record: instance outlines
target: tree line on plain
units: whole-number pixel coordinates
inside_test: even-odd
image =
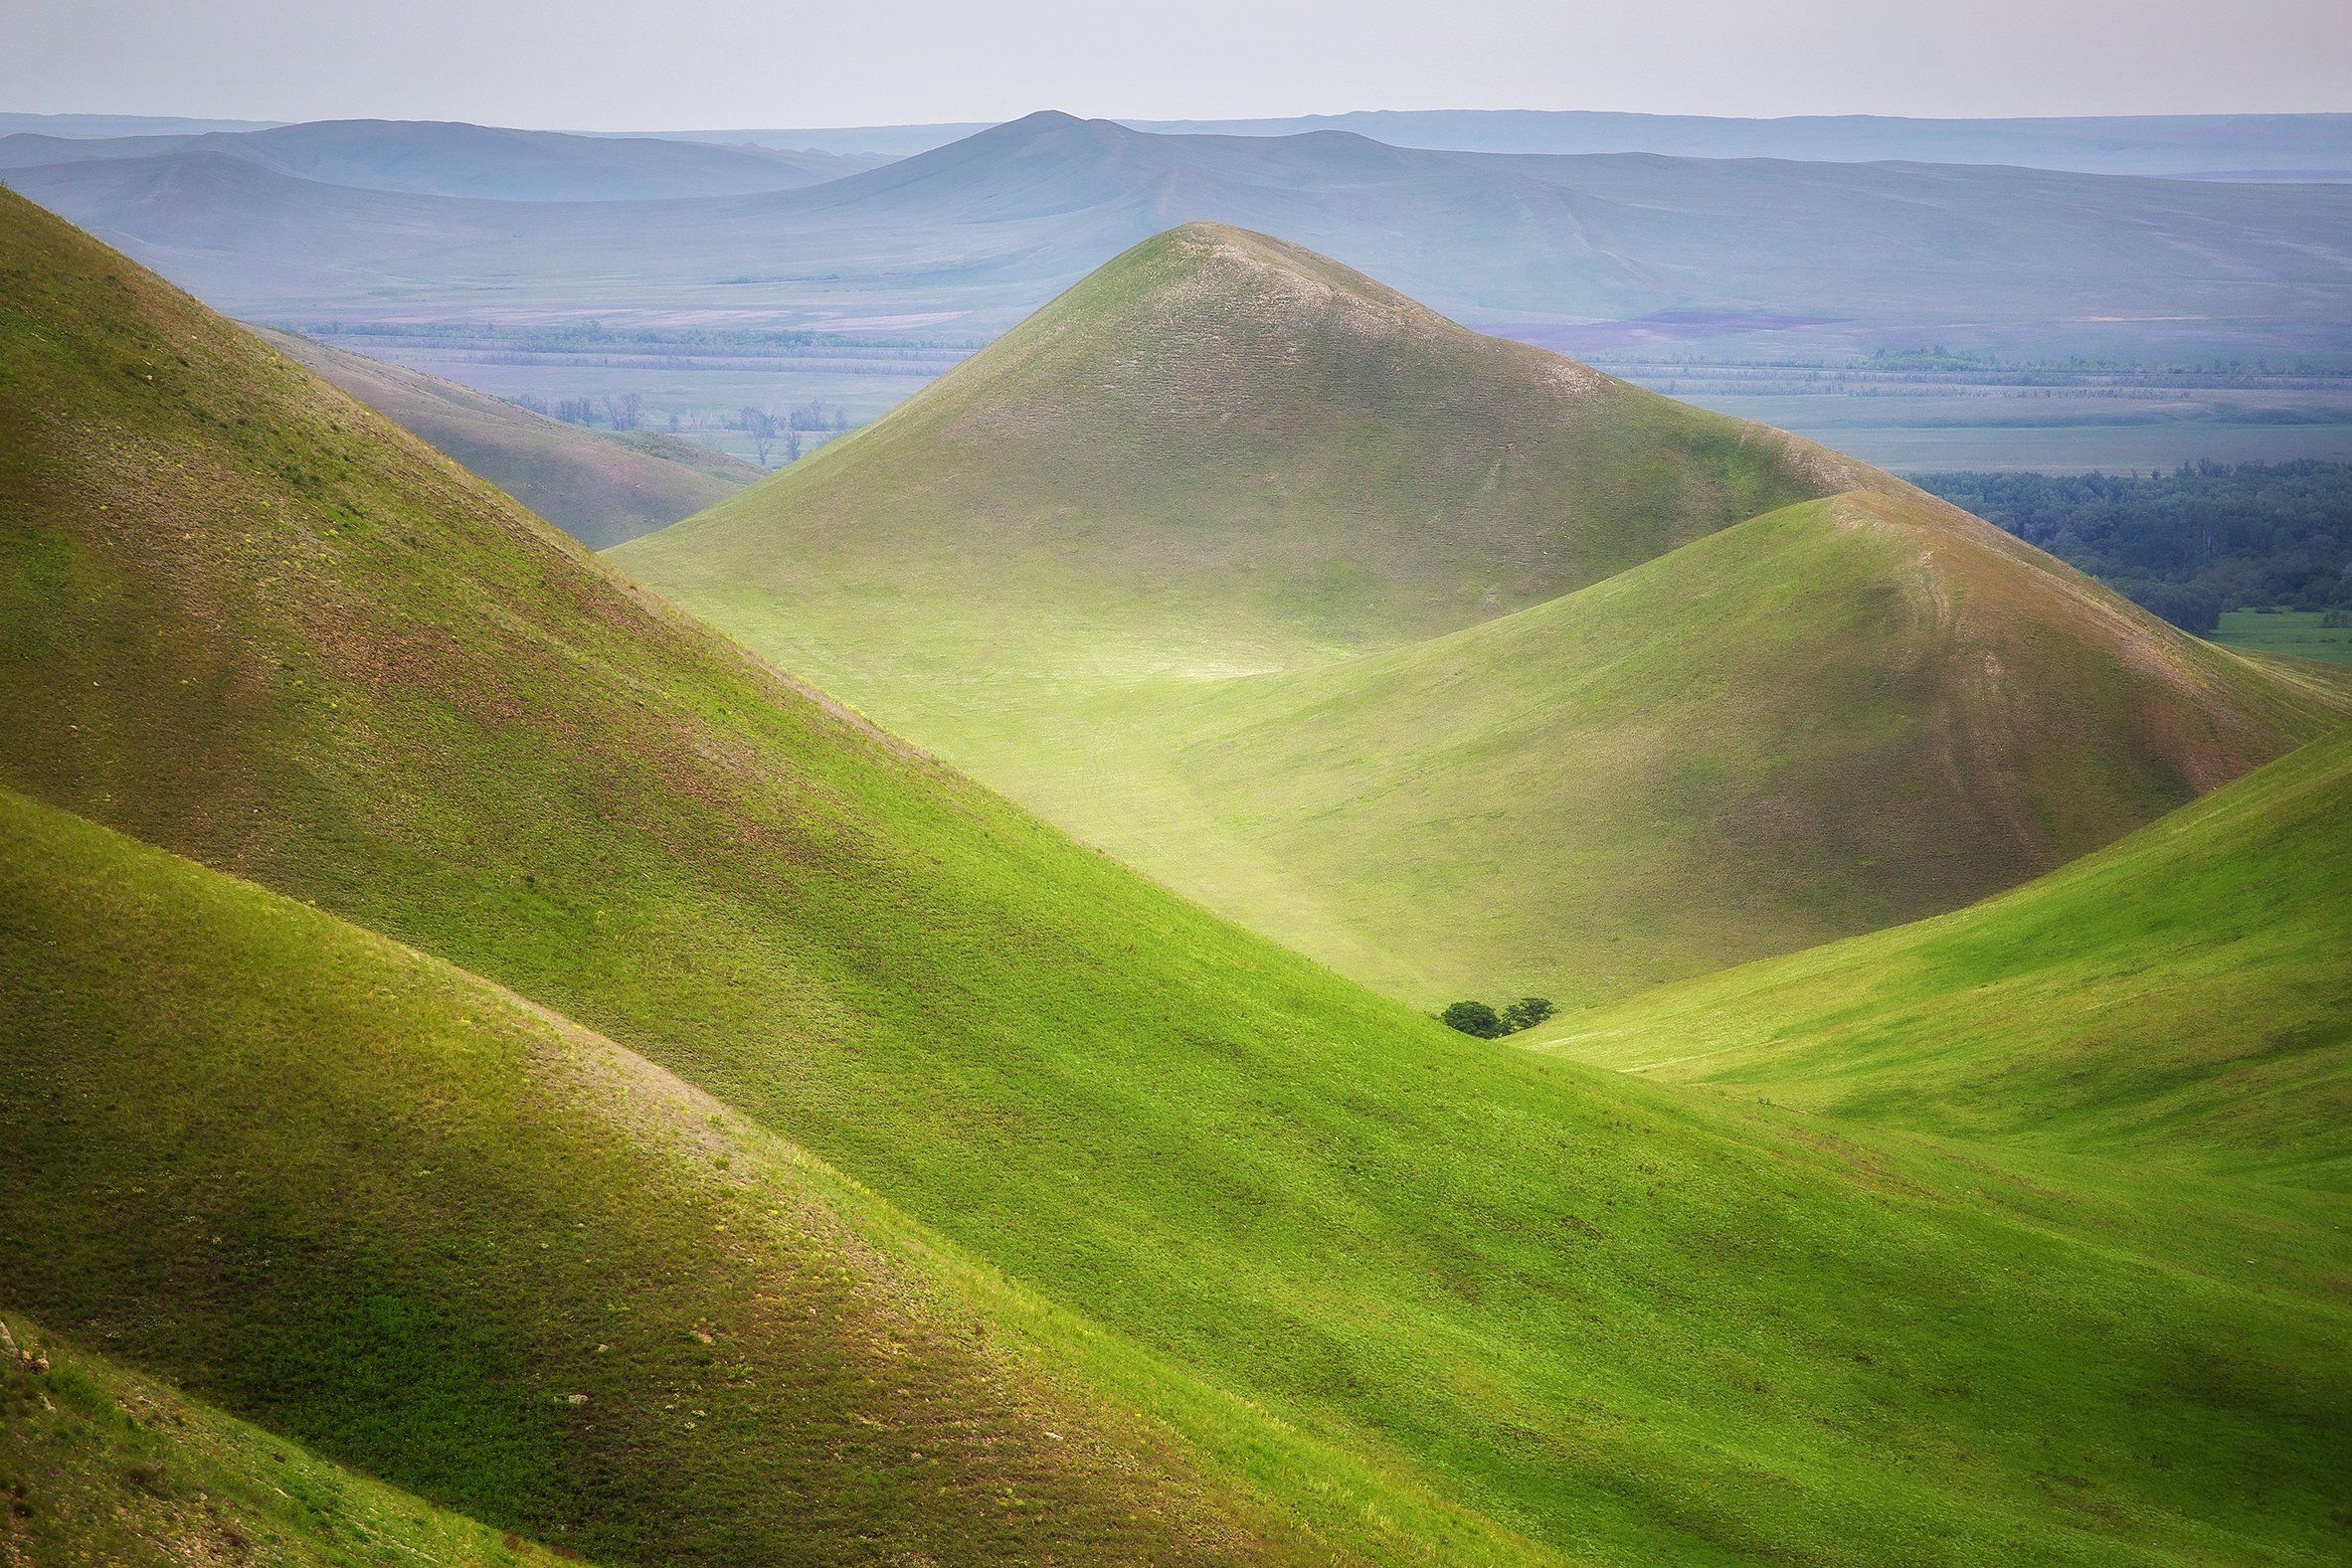
[[[2246,610],[2352,610],[2352,463],[2300,460],[2273,464],[2201,462],[2143,475],[1949,472],[1915,475],[1914,482],[2076,567],[2187,631],[2212,632],[2224,611]]]

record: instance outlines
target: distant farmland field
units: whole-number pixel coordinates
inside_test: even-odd
[[[2319,611],[2242,610],[2225,612],[2214,640],[2253,651],[2290,655],[2352,667],[2352,626],[2329,626],[2322,624],[2328,617]]]
[[[1780,363],[1604,353],[1591,356],[1601,369],[1702,407],[1793,431],[1878,465],[1904,472],[1945,470],[2077,472],[2168,469],[2186,461],[2352,460],[2352,375],[2259,370],[2179,371],[2030,366],[1915,366],[1831,355],[1815,363]],[[807,344],[778,343],[776,332],[718,330],[648,344],[632,333],[573,327],[542,335],[511,326],[449,325],[403,329],[312,322],[298,328],[308,335],[504,397],[595,402],[636,394],[657,431],[676,413],[681,436],[749,459],[752,445],[731,423],[742,407],[838,409],[848,429],[871,422],[981,346],[979,337],[825,333]],[[827,433],[811,433],[802,445],[812,451]]]

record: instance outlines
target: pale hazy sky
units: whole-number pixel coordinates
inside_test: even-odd
[[[1117,117],[1230,117],[1387,107],[1598,108],[1733,115],[1850,112],[1943,115],[2352,110],[2352,0],[1614,0],[1593,4],[1517,0],[0,0],[0,110],[140,113],[285,119],[382,115],[589,129],[801,126],[1006,118],[1042,106]]]

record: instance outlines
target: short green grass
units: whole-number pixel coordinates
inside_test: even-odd
[[[2337,735],[2301,750],[2093,856],[1996,900],[1942,918],[1701,979],[1530,1037],[1542,1048],[1605,1065],[1878,1124],[2307,1185],[2342,1193],[2352,1186],[2352,739]]]
[[[303,1446],[186,1398],[169,1386],[51,1334],[27,1318],[10,1314],[5,1322],[16,1344],[48,1361],[47,1371],[25,1369],[12,1354],[0,1360],[0,1560],[49,1568],[86,1564],[130,1568],[182,1568],[190,1562],[254,1564],[269,1568],[378,1568],[393,1562],[471,1568],[553,1568],[557,1555],[322,1460]]]
[[[17,438],[0,450],[0,776],[34,794],[367,925],[554,1007],[718,1097],[762,1135],[787,1136],[962,1257],[983,1323],[1038,1349],[1084,1409],[1140,1411],[1176,1446],[1151,1478],[1200,1472],[1205,1518],[1239,1537],[1382,1560],[2312,1561],[2347,1551],[2336,1459],[2352,1439],[2343,1233],[2274,1187],[2146,1185],[2109,1166],[2018,1165],[1912,1138],[1833,1136],[1791,1115],[1673,1093],[1446,1031],[1181,902],[767,672],[610,574],[507,502],[92,243],[0,197],[0,413]],[[633,1442],[560,1441],[570,1406],[501,1402],[545,1364],[586,1376],[619,1281],[641,1267],[649,1383],[691,1376],[696,1355],[797,1357],[812,1347],[724,1326],[702,1347],[688,1319],[741,1285],[695,1188],[599,1233],[631,1154],[500,1076],[474,1024],[437,1036],[410,997],[279,902],[227,963],[201,924],[169,943],[171,902],[37,849],[18,858],[18,983],[10,1182],[50,1193],[51,1231],[7,1226],[10,1290],[61,1329],[128,1310],[92,1278],[154,1281],[132,1328],[186,1370],[209,1363],[181,1320],[227,1324],[253,1380],[192,1384],[434,1498],[596,1529],[621,1560],[775,1555],[698,1519],[786,1520],[757,1470],[801,1444],[816,1479],[832,1474],[821,1400],[811,1435],[754,1421],[760,1377],[716,1405],[591,1399]],[[870,1490],[826,1491],[861,1531],[920,1541],[1000,1517],[978,1499],[895,1493],[925,1382],[921,1382]],[[317,1313],[228,1307],[309,1256],[331,1260]],[[424,1135],[513,1179],[449,1184],[397,1164],[392,1133]],[[230,1275],[187,1217],[245,1217]],[[218,1104],[189,1094],[156,1064],[239,1075]],[[186,1189],[158,1125],[205,1134]],[[308,1042],[317,1070],[281,1076],[270,1040]],[[447,1257],[404,1215],[462,1220]],[[215,1050],[172,1028],[181,1017],[226,1017]],[[422,1420],[352,1395],[402,1391],[407,1375]],[[785,1234],[733,1268],[784,1267]]]
[[[2286,655],[2340,665],[2352,665],[2352,626],[2328,626],[2325,612],[2292,610],[2238,610],[2224,613],[2215,639],[2225,644],[2259,652]]]

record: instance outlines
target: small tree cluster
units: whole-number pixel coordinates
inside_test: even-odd
[[[1452,1003],[1438,1015],[1441,1022],[1458,1031],[1478,1038],[1493,1039],[1534,1027],[1554,1015],[1557,1009],[1549,999],[1529,995],[1509,1004],[1499,1011],[1482,1001],[1465,1000]]]

